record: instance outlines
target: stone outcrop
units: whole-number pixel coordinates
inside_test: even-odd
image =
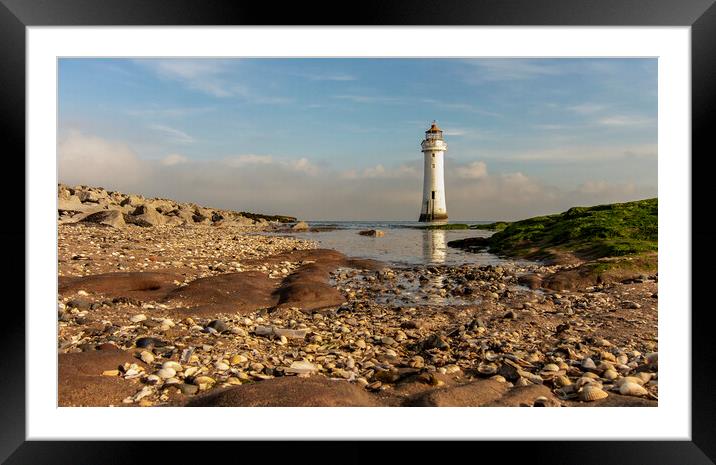
[[[72,187],[58,184],[58,218],[60,224],[83,222],[101,224],[117,228],[121,228],[130,225],[145,227],[191,225],[195,224],[218,225],[228,224],[260,227],[273,223],[295,223],[297,218],[285,216],[274,216],[203,207],[192,203],[180,203],[169,199],[157,198],[146,198],[140,195],[109,191],[101,187],[77,186]],[[303,221],[296,224],[303,225],[308,229],[308,227]]]

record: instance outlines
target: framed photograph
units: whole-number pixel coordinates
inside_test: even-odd
[[[707,180],[692,180],[710,147],[706,119],[715,99],[713,62],[716,15],[712,2],[539,1],[363,4],[350,14],[331,14],[328,5],[272,7],[235,3],[205,5],[195,1],[115,2],[1,0],[3,133],[26,175],[25,196],[25,219],[2,233],[8,244],[25,243],[25,312],[5,312],[1,458],[9,463],[124,463],[140,453],[151,459],[167,459],[167,441],[193,441],[203,457],[207,442],[230,453],[236,440],[247,454],[265,457],[267,445],[248,441],[302,441],[278,444],[274,454],[315,450],[317,440],[331,456],[361,457],[368,441],[476,441],[496,454],[511,440],[509,461],[524,462],[539,454],[553,463],[623,461],[708,464],[716,461],[716,411],[711,392],[714,345],[709,334],[708,301],[692,298],[707,285],[708,269],[692,268],[692,250],[710,259],[704,216]],[[19,246],[7,246],[9,265],[22,261]],[[396,461],[406,453],[385,443],[385,458]]]

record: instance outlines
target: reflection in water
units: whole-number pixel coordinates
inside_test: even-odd
[[[488,264],[496,265],[506,261],[487,252],[474,253],[446,246],[449,241],[473,237],[487,237],[492,233],[484,230],[425,230],[412,227],[392,227],[388,224],[369,223],[349,224],[350,227],[321,232],[308,232],[292,233],[289,237],[318,241],[323,248],[335,249],[351,257],[369,258],[396,264],[417,264],[456,265],[465,263]],[[386,234],[381,237],[367,237],[357,233],[364,229],[382,229]],[[270,234],[285,235],[285,233],[265,233]]]
[[[422,237],[423,242],[422,246],[423,252],[423,258],[426,263],[445,263],[447,254],[447,236],[445,230],[424,230]]]

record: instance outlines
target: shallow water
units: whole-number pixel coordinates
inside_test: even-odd
[[[337,227],[332,231],[291,233],[291,237],[320,241],[321,247],[335,249],[351,257],[370,258],[397,265],[414,264],[437,264],[456,265],[466,263],[489,264],[522,263],[514,260],[503,259],[493,254],[468,252],[447,246],[448,241],[473,237],[489,237],[493,232],[484,230],[423,230],[410,227],[426,223],[408,222],[309,222],[310,227]],[[385,232],[384,237],[370,237],[358,235],[358,230],[379,229]]]

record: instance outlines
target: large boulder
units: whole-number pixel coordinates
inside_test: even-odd
[[[214,391],[191,399],[186,405],[192,407],[346,407],[381,406],[379,399],[366,392],[363,388],[343,380],[331,380],[322,376],[314,376],[307,378],[288,376]]]
[[[145,199],[141,196],[133,195],[128,195],[125,199],[120,202],[121,207],[122,206],[128,206],[135,207],[135,208],[143,204]]]
[[[122,212],[115,210],[104,210],[93,213],[91,213],[80,220],[82,222],[100,224],[117,228],[123,228],[126,224]]]
[[[364,236],[375,237],[382,237],[386,234],[381,230],[377,230],[371,229],[373,230],[368,230],[360,231],[359,234]]]
[[[150,227],[165,224],[166,220],[162,214],[158,212],[155,208],[147,205],[140,205],[135,209],[133,213],[129,215],[125,215],[125,221],[129,223],[144,227]]]
[[[309,226],[306,222],[302,221],[295,223],[291,228],[292,230],[297,231],[305,231],[309,230]]]
[[[58,197],[58,211],[72,211],[81,212],[85,211],[87,207],[80,202],[80,198],[74,195],[70,195],[66,197]]]

